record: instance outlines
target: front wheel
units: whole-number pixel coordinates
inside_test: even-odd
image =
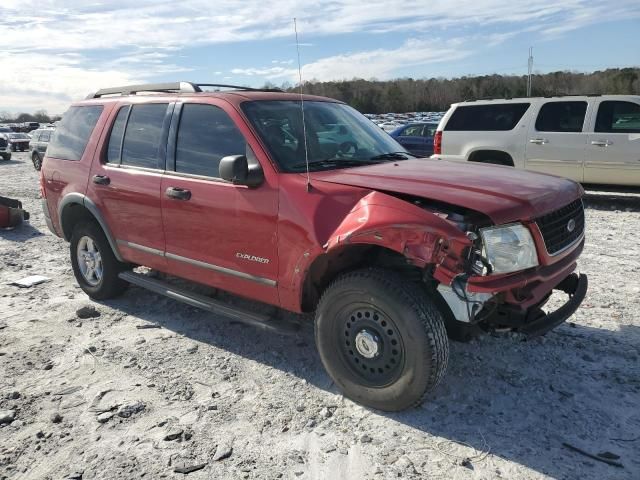
[[[119,273],[125,269],[126,265],[117,260],[101,228],[95,222],[88,222],[77,225],[73,232],[70,244],[70,251],[73,270],[77,281],[82,290],[93,299],[102,300],[116,297],[125,291],[129,283],[117,277]]]
[[[348,397],[367,406],[387,411],[398,411],[420,404],[426,394],[434,388],[444,376],[448,359],[448,341],[442,316],[425,292],[415,284],[395,272],[379,269],[364,269],[345,274],[337,278],[326,290],[319,304],[316,316],[316,342],[323,364],[333,380]]]

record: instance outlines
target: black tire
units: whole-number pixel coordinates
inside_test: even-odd
[[[2,157],[4,161],[8,161],[11,160],[12,155],[10,154],[4,154],[6,155],[2,155]]]
[[[428,296],[420,287],[395,272],[381,269],[363,269],[341,275],[326,289],[319,303],[316,314],[315,331],[316,344],[325,368],[338,387],[351,399],[367,406],[386,411],[398,411],[419,405],[444,376],[448,361],[449,345],[442,315]],[[376,346],[371,350],[366,344]],[[375,351],[375,356],[366,358]]]
[[[82,290],[93,299],[102,300],[113,298],[118,296],[126,290],[129,283],[117,277],[119,273],[127,268],[126,264],[120,262],[116,259],[110,246],[100,226],[94,222],[79,223],[73,230],[70,246],[71,261],[75,277]],[[93,282],[89,281],[82,270],[87,268],[80,265],[78,247],[81,242],[85,242],[87,238],[91,240],[100,255],[102,272],[98,280],[97,275]]]
[[[34,152],[32,155],[32,162],[34,166],[35,170],[40,171],[42,166],[42,160],[37,152]]]

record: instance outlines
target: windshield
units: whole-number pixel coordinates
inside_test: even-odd
[[[344,104],[319,101],[304,101],[304,113],[308,155],[310,170],[321,170],[351,167],[410,158],[411,154],[386,133],[354,109]],[[301,103],[297,101],[277,101],[255,101],[242,103],[242,109],[268,148],[272,157],[285,172],[305,172],[305,146],[302,121]]]

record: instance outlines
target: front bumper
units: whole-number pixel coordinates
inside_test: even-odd
[[[551,265],[541,266],[531,270],[508,275],[496,276],[470,277],[467,284],[468,291],[474,293],[485,292],[494,294],[492,305],[488,302],[476,318],[481,318],[486,324],[499,328],[508,327],[531,336],[542,335],[568,319],[577,309],[585,298],[588,286],[587,275],[574,273],[577,267],[577,259],[584,248],[584,238],[565,257]],[[554,312],[546,313],[541,309],[549,299],[553,290],[560,290],[569,296],[569,300]]]
[[[588,280],[586,275],[573,273],[555,288],[561,290],[569,295],[569,300],[555,311],[551,313],[545,313],[538,309],[538,314],[529,321],[518,328],[519,331],[531,337],[542,335],[548,332],[568,319],[578,308],[584,299],[586,295],[588,287]]]

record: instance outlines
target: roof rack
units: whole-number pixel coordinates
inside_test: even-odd
[[[537,95],[529,97],[483,97],[477,98],[465,99],[461,102],[470,102],[490,100],[506,100],[521,99],[525,100],[528,98],[552,98],[573,97],[582,96],[591,97],[595,97],[602,96],[602,94],[596,93],[587,93],[585,94],[559,94],[541,95]]]
[[[203,92],[202,87],[209,87],[226,88],[245,91],[255,91],[282,92],[282,90],[276,88],[264,89],[258,89],[240,86],[223,84],[209,84],[203,83],[201,84],[189,82],[170,82],[166,83],[142,84],[101,89],[94,93],[89,94],[86,99],[100,98],[104,96],[115,95],[134,95],[141,92],[170,93],[194,93]]]

